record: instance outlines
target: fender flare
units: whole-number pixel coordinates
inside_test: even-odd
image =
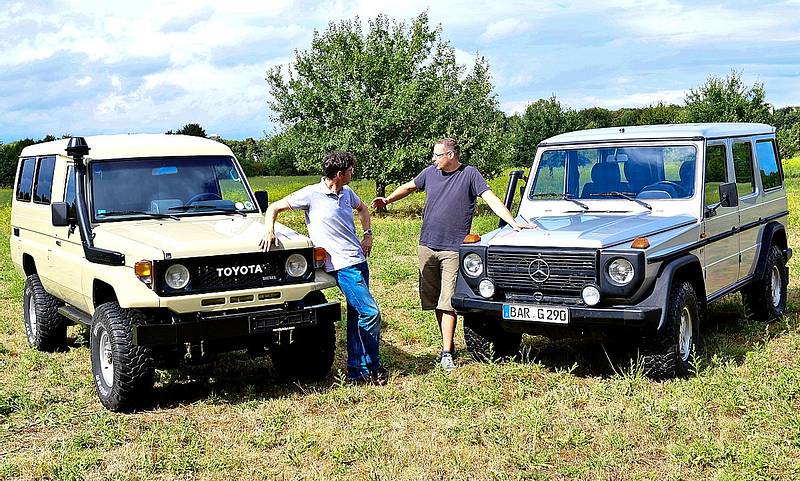
[[[692,283],[695,288],[696,294],[701,304],[703,309],[705,309],[706,303],[704,280],[702,274],[702,265],[698,257],[693,254],[686,254],[661,266],[655,283],[649,296],[642,300],[639,305],[644,306],[661,308],[661,314],[657,328],[659,331],[663,327],[668,307],[669,295],[674,278],[682,271],[689,269],[701,275],[688,276],[688,280]]]
[[[756,256],[756,266],[753,278],[760,279],[764,276],[765,263],[771,246],[775,241],[783,253],[787,261],[791,256],[791,250],[788,246],[786,231],[784,225],[776,221],[772,221],[767,224],[762,231],[761,238],[758,247],[758,252]]]

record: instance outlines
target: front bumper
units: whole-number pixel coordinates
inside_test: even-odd
[[[168,346],[205,341],[268,334],[277,329],[310,326],[316,325],[319,319],[339,320],[341,316],[341,306],[339,302],[330,302],[296,309],[281,308],[217,313],[200,313],[196,320],[166,324],[147,324],[133,327],[133,344],[143,346]]]
[[[484,314],[496,319],[508,326],[513,326],[516,330],[529,331],[533,332],[541,328],[568,330],[611,326],[624,327],[641,330],[657,330],[663,313],[661,307],[623,306],[599,307],[595,308],[587,307],[568,307],[570,315],[570,324],[560,324],[525,321],[502,320],[503,302],[493,301],[457,294],[452,298],[452,305],[460,313]]]

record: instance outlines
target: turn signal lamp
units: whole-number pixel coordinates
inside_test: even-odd
[[[646,249],[650,247],[650,245],[649,240],[645,237],[641,237],[634,239],[631,245],[631,248],[638,249]]]
[[[146,260],[142,260],[135,263],[134,268],[135,275],[143,282],[149,286],[152,282],[152,265],[151,261]]]
[[[468,244],[470,244],[480,242],[481,238],[480,235],[476,234],[467,234],[464,239],[463,243]]]
[[[327,253],[325,249],[321,247],[314,247],[314,264],[315,268],[322,268],[325,264],[325,260],[327,256]]]

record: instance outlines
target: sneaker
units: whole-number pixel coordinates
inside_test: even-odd
[[[371,377],[372,383],[379,386],[383,386],[387,384],[389,380],[390,376],[390,372],[385,367],[381,366],[371,372]]]
[[[452,353],[448,351],[442,351],[440,358],[440,366],[448,372],[454,370],[456,366],[455,365],[453,359]]]

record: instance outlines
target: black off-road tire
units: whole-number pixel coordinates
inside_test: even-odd
[[[657,380],[689,375],[692,369],[691,361],[693,353],[697,351],[700,342],[699,327],[702,316],[702,308],[692,284],[684,280],[680,280],[672,284],[664,325],[652,338],[645,339],[641,362],[643,374],[649,378]],[[691,327],[684,332],[690,332],[691,339],[682,341],[681,332],[682,318],[685,314],[690,316]]]
[[[146,323],[146,318],[140,310],[122,308],[115,302],[108,302],[99,306],[93,315],[91,331],[91,360],[93,377],[97,394],[103,406],[112,411],[123,412],[132,410],[141,405],[142,401],[146,400],[151,392],[154,382],[154,356],[149,348],[133,345],[132,327]],[[100,357],[106,355],[102,350],[102,343],[107,343],[111,360],[111,376],[104,375],[103,363]],[[110,377],[111,382],[106,381],[106,377]],[[107,341],[102,341],[105,334]]]
[[[280,378],[291,380],[316,380],[324,378],[329,372],[333,364],[336,344],[335,323],[338,319],[325,319],[317,317],[317,325],[309,327],[297,328],[291,333],[292,342],[288,343],[290,334],[286,332],[281,334],[280,344],[273,344],[269,346],[269,354],[274,368]],[[322,292],[312,292],[304,299],[305,305],[315,305],[322,304],[327,302]]]
[[[751,284],[741,291],[743,302],[748,312],[753,314],[758,320],[770,321],[780,318],[784,313],[786,308],[788,281],[789,276],[785,258],[778,246],[772,245],[768,252],[763,275],[758,279],[753,280]],[[780,278],[776,292],[779,296],[777,303],[773,295],[773,285],[775,281],[773,273]]]
[[[476,360],[482,362],[515,358],[519,353],[522,335],[518,333],[510,333],[505,331],[496,320],[483,318],[475,315],[465,315],[463,324],[466,347],[470,355]]]
[[[66,349],[66,332],[69,321],[58,313],[58,308],[63,305],[62,301],[48,293],[43,287],[37,274],[32,274],[26,278],[24,288],[24,319],[28,343],[31,347],[40,351],[52,352]]]

